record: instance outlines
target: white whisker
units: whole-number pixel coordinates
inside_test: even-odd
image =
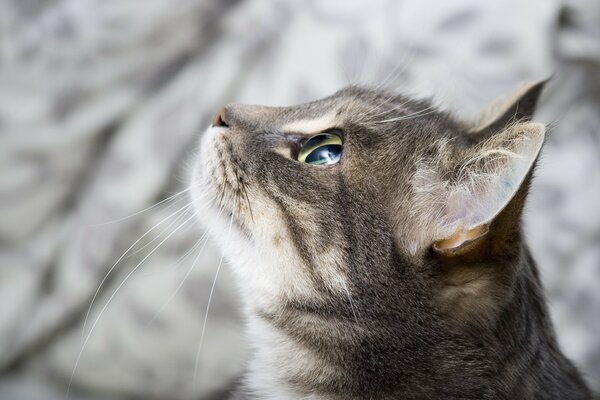
[[[185,257],[203,241],[202,245],[197,255],[192,263],[190,268],[186,272],[186,273],[178,286],[174,292],[154,315],[148,324],[152,324],[170,303],[175,297],[180,290],[191,273],[203,252],[204,249],[209,239],[209,232],[203,234],[190,251],[185,254]]]
[[[185,206],[180,208],[163,219],[156,224],[147,231],[128,248],[111,267],[105,275],[101,281],[93,296],[85,316],[81,335],[83,340],[85,331],[91,310],[96,299],[101,289],[108,278],[112,272],[121,261],[128,253],[132,249],[142,240],[155,229],[167,220],[171,218],[177,214],[185,210],[187,211],[192,205],[192,203],[190,203]]]
[[[217,267],[211,288],[209,295],[207,306],[203,323],[200,340],[196,354],[194,366],[193,381],[195,386],[196,382],[197,372],[199,364],[199,360],[202,348],[209,313],[213,295],[216,284],[221,267],[225,256],[221,255],[219,263]],[[227,235],[226,242],[228,242],[231,234],[231,229],[233,224],[234,214],[232,213],[228,230]],[[238,206],[234,207],[234,211],[236,210]],[[238,202],[239,204],[239,197]]]
[[[85,348],[97,324],[109,305],[120,289],[128,280],[144,261],[150,257],[158,248],[192,219],[197,216],[194,214],[187,219],[164,239],[147,255],[127,274],[123,280],[117,287],[106,303],[100,311],[97,317],[91,327],[89,332],[85,338],[80,351],[77,356],[73,370],[69,380],[66,396],[67,400],[69,398],[70,390],[75,374]]]
[[[91,227],[98,227],[120,222],[131,218],[148,211],[153,209],[161,205],[170,201],[178,201],[182,199],[174,199],[177,197],[187,192],[193,188],[189,187],[162,200],[144,209],[127,216],[114,220],[96,224],[91,225]]]
[[[386,88],[388,83],[404,72],[408,67],[412,61],[415,54],[414,46],[411,46],[411,50],[405,60],[399,61],[392,70],[388,74],[375,88],[376,91]],[[398,69],[399,67],[403,67],[399,70]]]
[[[398,61],[394,67],[380,83],[375,86],[374,91],[384,90],[391,81],[406,71],[412,61],[414,56],[416,53],[415,46],[411,46],[408,55],[404,56],[402,60]],[[368,117],[372,118],[391,112],[400,108],[408,102],[403,102],[401,105],[397,106],[392,109],[384,111],[375,115],[371,114],[380,109],[392,100],[396,96],[393,92],[382,102],[373,107],[361,115],[363,119]],[[399,70],[397,69],[403,67]]]
[[[397,122],[410,119],[421,117],[429,114],[434,113],[437,111],[433,106],[430,106],[425,108],[414,113],[408,115],[395,118],[393,118],[385,120],[376,121],[373,123],[382,123]]]
[[[394,112],[399,110],[409,102],[409,100],[406,100],[399,104],[394,106],[393,108],[387,109],[377,113],[373,113],[379,108],[387,103],[395,97],[397,96],[393,93],[383,102],[379,104],[381,105],[376,106],[366,113],[362,115],[363,120],[366,120],[368,117],[370,121],[371,120],[380,116]]]
[[[187,210],[180,214],[163,229],[152,239],[141,247],[133,251],[126,255],[123,259],[127,259],[139,253],[157,241],[167,232],[175,225],[185,218],[191,208],[190,206]]]

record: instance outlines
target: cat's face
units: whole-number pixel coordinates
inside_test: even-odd
[[[202,189],[215,195],[216,199],[208,212],[215,219],[207,225],[217,224],[216,236],[231,245],[227,251],[234,266],[240,259],[253,258],[244,265],[237,268],[249,284],[260,285],[262,290],[270,294],[315,297],[325,288],[343,290],[349,270],[349,257],[360,250],[356,247],[385,243],[391,246],[393,222],[387,212],[407,192],[414,156],[416,131],[435,132],[429,119],[406,120],[405,126],[412,129],[394,130],[395,124],[382,121],[422,111],[426,106],[384,94],[349,88],[323,100],[304,105],[278,108],[232,105],[224,107],[202,139],[200,165],[196,182]],[[325,166],[298,160],[309,138],[325,134],[335,136],[342,143],[333,148],[335,160]],[[369,237],[357,237],[352,225],[373,225]]]
[[[543,137],[543,130],[538,123],[503,124],[500,128],[494,127],[501,118],[479,128],[469,128],[425,103],[368,89],[348,88],[319,101],[292,107],[273,107],[229,105],[222,109],[202,138],[200,155],[193,181],[193,191],[204,225],[221,244],[251,307],[266,313],[274,312],[283,304],[339,304],[333,310],[357,317],[350,298],[356,296],[361,308],[370,307],[364,299],[378,297],[377,292],[411,293],[410,300],[402,295],[390,299],[401,309],[404,302],[429,303],[441,296],[452,296],[439,293],[444,280],[432,252],[441,257],[453,257],[487,234],[493,221],[515,195],[537,156]],[[485,278],[482,285],[468,290],[487,290]]]

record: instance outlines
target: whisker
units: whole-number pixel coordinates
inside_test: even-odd
[[[171,229],[171,227],[175,225],[185,218],[187,213],[191,209],[189,208],[179,215],[172,221],[163,229],[151,240],[138,249],[130,253],[123,258],[124,260],[129,258],[139,253],[145,249],[150,246],[158,240],[167,232]]]
[[[127,216],[114,220],[96,224],[91,225],[91,227],[96,227],[103,226],[120,222],[131,218],[143,213],[151,210],[161,205],[170,201],[178,201],[182,199],[174,199],[177,197],[187,192],[193,188],[189,187],[183,190],[168,197],[144,209]]]
[[[386,99],[380,103],[372,107],[368,110],[360,115],[360,119],[365,119],[371,116],[371,114],[378,110],[379,109],[384,106],[395,97],[395,94],[391,93],[390,94],[390,95],[386,97]],[[388,110],[384,111],[387,112],[387,111]]]
[[[200,340],[196,354],[194,368],[194,385],[195,385],[199,363],[200,354],[202,349],[203,342],[209,313],[213,295],[219,273],[224,259],[224,255],[222,254],[218,265],[215,274],[209,295],[207,306],[203,323]],[[231,232],[231,229],[233,224],[234,214],[232,214],[227,234],[226,240],[228,243]],[[237,206],[233,208],[234,212]]]
[[[414,46],[411,46],[410,51],[407,57],[407,59],[399,61],[395,66],[381,82],[375,87],[375,90],[379,90],[385,88],[388,84],[391,81],[404,72],[408,67],[412,61],[413,58],[416,53]],[[402,69],[398,70],[399,66]]]
[[[406,100],[401,103],[396,105],[390,109],[386,109],[382,111],[377,113],[372,113],[382,106],[387,103],[391,100],[397,95],[392,94],[379,106],[375,107],[367,113],[361,115],[364,121],[367,117],[371,120],[380,116],[394,112],[400,110],[404,106],[409,103],[409,100]]]
[[[155,229],[167,220],[171,218],[175,215],[185,210],[187,211],[193,205],[191,202],[185,206],[180,208],[163,219],[156,224],[147,231],[128,248],[111,267],[105,275],[101,281],[93,296],[85,316],[82,331],[82,340],[85,333],[85,328],[86,328],[90,313],[94,303],[101,289],[108,278],[112,272],[128,253],[132,249],[142,240]]]
[[[399,104],[398,104],[391,108],[368,116],[371,120],[373,119],[399,110],[407,104],[410,103],[410,99],[406,99],[406,100]],[[388,97],[387,101],[391,100],[391,99],[396,96],[393,94]],[[362,116],[364,117],[362,118],[366,118],[366,114]]]
[[[363,119],[367,117],[367,116],[372,119],[377,117],[383,115],[396,111],[400,109],[411,101],[409,99],[405,99],[405,100],[391,108],[383,110],[383,111],[377,113],[373,113],[379,106],[377,106],[373,109],[371,110],[370,115],[364,114],[363,115]],[[388,97],[385,102],[383,102],[380,106],[388,102],[394,98],[394,97],[398,97],[395,93],[391,93]]]
[[[377,91],[381,89],[385,89],[388,84],[398,76],[406,71],[413,59],[416,53],[416,46],[410,46],[410,50],[407,56],[405,56],[403,60],[398,61],[392,70],[375,88],[374,90]],[[363,118],[380,116],[379,115],[394,111],[394,110],[399,108],[406,104],[404,101],[400,106],[395,107],[391,110],[387,110],[382,113],[374,115],[370,115],[391,101],[396,96],[393,92],[382,102],[376,105],[365,113],[361,114]],[[399,70],[397,69],[401,66],[403,67]]]
[[[117,287],[106,303],[100,311],[97,317],[91,327],[89,332],[85,338],[80,351],[77,356],[73,370],[69,380],[66,396],[67,400],[69,398],[70,390],[75,374],[85,348],[93,332],[95,327],[111,302],[121,288],[145,260],[149,258],[158,248],[192,219],[196,217],[195,213],[187,219],[164,239],[147,255],[127,274],[123,280]]]
[[[208,302],[206,310],[201,333],[200,342],[196,355],[195,359],[194,378],[194,382],[197,375],[197,370],[198,368],[200,355],[204,338],[205,330],[208,318],[209,310],[210,312],[210,307],[214,290],[224,257],[225,256],[221,255],[216,272],[214,276],[213,283],[209,295]]]
[[[209,239],[209,232],[204,233],[201,237],[189,251],[184,255],[186,256],[197,247],[203,241],[202,245],[197,255],[192,263],[190,268],[186,272],[186,273],[178,286],[174,292],[154,315],[148,324],[152,324],[170,303],[172,301],[183,286],[185,282],[193,270],[197,262],[202,254],[205,247]],[[177,265],[178,263],[174,264]]]
[[[435,106],[430,106],[411,114],[405,116],[383,120],[373,122],[375,123],[383,123],[396,122],[424,116],[429,114],[434,113],[437,111],[434,107]]]

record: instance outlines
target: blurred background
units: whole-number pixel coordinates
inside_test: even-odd
[[[589,0],[453,0],[286,1],[201,0],[0,0],[0,399],[63,399],[71,379],[71,399],[217,399],[243,366],[245,349],[235,290],[225,268],[218,277],[208,318],[205,311],[220,255],[210,242],[202,249],[202,231],[179,210],[188,203],[187,192],[168,199],[186,187],[198,137],[220,105],[230,101],[286,106],[322,97],[350,83],[386,86],[395,90],[433,98],[458,116],[473,117],[481,107],[525,81],[554,75],[542,98],[536,119],[551,124],[552,131],[542,155],[525,217],[526,234],[541,270],[560,343],[595,388],[600,390],[600,2]],[[206,330],[198,353],[205,319]],[[139,212],[163,200],[157,207]]]

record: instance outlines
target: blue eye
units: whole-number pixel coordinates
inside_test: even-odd
[[[324,133],[312,137],[303,144],[298,155],[298,161],[316,165],[330,165],[339,162],[342,152],[342,141],[340,137],[334,134],[328,133]]]

